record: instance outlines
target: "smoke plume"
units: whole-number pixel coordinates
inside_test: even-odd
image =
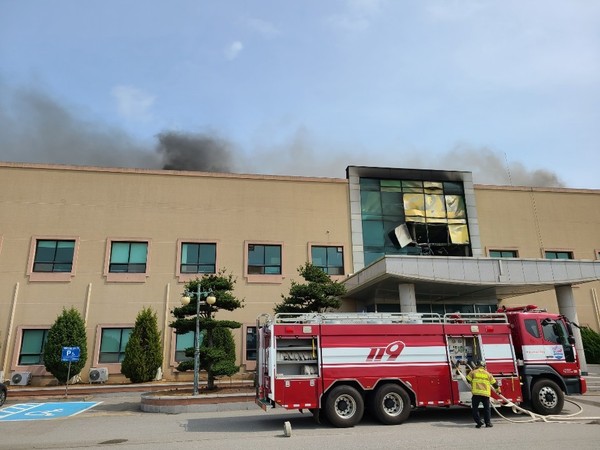
[[[177,132],[163,132],[158,135],[158,142],[157,151],[162,157],[164,169],[215,172],[231,172],[235,170],[233,162],[234,158],[231,145],[224,140],[215,135]]]
[[[560,187],[564,185],[556,173],[542,169],[530,170],[518,162],[508,162],[503,154],[488,147],[474,147],[464,144],[458,145],[442,156],[422,150],[400,149],[378,153],[375,149],[350,147],[340,144],[331,144],[322,138],[313,136],[307,129],[300,127],[280,142],[274,144],[271,136],[267,136],[246,155],[233,143],[213,132],[196,133],[166,130],[158,134],[156,143],[142,144],[117,127],[111,127],[91,118],[90,112],[80,108],[66,107],[41,91],[34,89],[9,89],[0,81],[0,160],[5,161],[113,167],[220,172],[231,172],[344,178],[347,165],[457,170],[472,171],[475,183],[523,186]]]
[[[108,126],[91,119],[88,111],[73,108],[67,109],[52,98],[35,89],[20,89],[11,91],[0,82],[0,160],[18,162],[100,166],[105,167],[160,168],[160,159],[157,154],[149,151],[119,128]]]

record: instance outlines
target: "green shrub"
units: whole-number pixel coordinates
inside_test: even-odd
[[[581,331],[582,342],[584,350],[586,362],[590,364],[600,364],[600,334],[591,329],[587,327],[583,327],[579,330]]]
[[[200,350],[200,368],[204,370],[211,369],[213,376],[217,377],[222,376],[231,376],[239,371],[239,366],[236,365],[235,343],[230,329],[222,327],[217,327],[212,330],[212,335],[203,340]],[[212,339],[212,345],[208,342]]]
[[[87,340],[85,327],[85,323],[80,313],[74,308],[67,310],[63,307],[63,312],[56,320],[48,332],[46,342],[44,346],[43,355],[44,363],[46,370],[52,374],[60,383],[64,384],[68,381],[68,377],[72,377],[80,373],[86,363],[87,357]],[[79,361],[71,363],[69,372],[69,362],[62,362],[62,347],[80,347],[80,357]]]
[[[158,328],[156,313],[149,308],[144,308],[137,316],[135,325],[132,331],[125,349],[124,358],[121,365],[121,373],[131,380],[134,383],[139,383],[151,381],[155,379],[157,371],[162,365],[162,346],[160,332]]]

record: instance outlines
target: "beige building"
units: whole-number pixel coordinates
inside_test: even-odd
[[[495,310],[498,304],[520,305],[533,303],[564,314],[596,330],[600,329],[598,292],[600,281],[600,190],[590,190],[473,186],[470,172],[459,172],[349,167],[347,179],[247,175],[0,163],[0,370],[6,380],[17,374],[37,385],[52,382],[40,359],[46,332],[64,307],[76,307],[85,319],[88,338],[88,362],[81,376],[86,383],[92,371],[97,381],[121,382],[120,363],[129,333],[141,308],[150,307],[157,313],[164,343],[163,378],[171,380],[192,378],[174,370],[185,348],[191,346],[192,336],[176,336],[168,326],[173,319],[169,311],[179,304],[187,280],[223,269],[236,279],[234,295],[244,300],[244,309],[219,313],[219,318],[241,321],[244,327],[235,331],[239,363],[245,372],[254,369],[252,340],[256,316],[270,312],[298,277],[297,268],[310,260],[349,288],[343,311],[388,311],[475,312]]]

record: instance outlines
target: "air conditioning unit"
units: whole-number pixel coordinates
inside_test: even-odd
[[[30,373],[32,372],[20,372],[14,371],[16,372],[12,372],[10,383],[12,385],[26,386],[30,383],[32,374]]]
[[[103,383],[107,381],[108,381],[108,375],[109,377],[108,369],[106,368],[91,368],[89,372],[89,379],[90,383]]]

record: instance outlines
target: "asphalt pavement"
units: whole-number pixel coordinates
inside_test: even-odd
[[[141,394],[149,392],[167,391],[176,389],[181,390],[192,389],[192,383],[175,383],[153,382],[140,384],[79,384],[70,386],[66,390],[64,386],[44,387],[34,387],[8,386],[8,395],[5,406],[13,404],[26,402],[61,401],[96,401],[102,403],[93,409],[97,411],[141,411]],[[568,396],[573,401],[594,406],[600,406],[600,364],[588,364],[588,375],[585,377],[588,383],[588,392],[583,395]],[[223,386],[244,386],[249,392],[252,387],[252,382],[228,382],[222,383]],[[247,401],[239,404],[239,409],[249,409]],[[210,410],[215,407],[207,404],[203,409]],[[228,409],[236,409],[236,405],[229,405]]]

